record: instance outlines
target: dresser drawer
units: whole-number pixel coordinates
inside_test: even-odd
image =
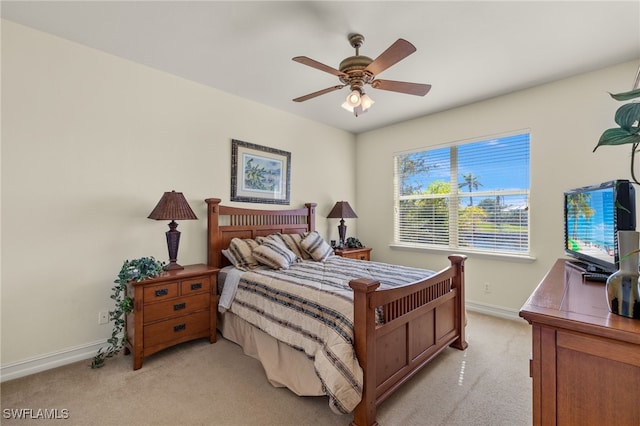
[[[179,293],[179,282],[169,282],[150,286],[144,288],[143,295],[145,304],[150,303],[155,303],[155,302],[175,297],[177,297]]]
[[[182,281],[180,285],[181,289],[181,296],[187,296],[191,294],[200,293],[209,293],[210,289],[210,279],[206,276],[198,277],[194,279]]]
[[[171,344],[185,340],[189,340],[196,335],[208,335],[209,331],[209,310],[190,315],[179,317],[149,325],[144,326],[144,335],[143,342],[145,349],[149,348],[150,351],[155,352],[155,346],[166,344]]]
[[[196,311],[209,309],[210,305],[210,296],[207,292],[200,294],[195,294],[191,296],[176,298],[162,302],[152,304],[145,306],[143,319],[145,324],[156,321],[186,315]]]

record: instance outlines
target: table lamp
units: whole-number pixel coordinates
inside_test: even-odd
[[[187,220],[198,219],[192,210],[181,192],[170,191],[172,192],[165,192],[160,200],[148,217],[148,218],[158,220],[170,220],[169,226],[170,230],[166,232],[166,236],[169,258],[168,270],[183,269],[185,268],[177,263],[177,258],[180,236],[180,232],[176,229],[178,225],[174,220]]]
[[[344,223],[344,218],[357,218],[357,216],[347,201],[338,201],[334,206],[327,217],[328,218],[340,218],[340,225],[338,225],[339,235],[340,240],[339,245],[340,248],[344,248],[345,239],[347,226]]]

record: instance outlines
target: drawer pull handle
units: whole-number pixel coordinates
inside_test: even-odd
[[[197,290],[202,288],[202,283],[195,283],[191,284],[191,290]]]
[[[181,310],[186,308],[186,303],[181,303],[179,304],[175,304],[173,307],[175,312],[176,311]]]
[[[175,326],[174,327],[174,332],[177,332],[182,331],[186,329],[186,324],[184,323],[180,324],[179,324]]]
[[[166,288],[158,290],[155,291],[155,296],[158,297],[164,296],[168,295],[168,289]]]
[[[365,258],[364,254],[363,256],[362,254],[360,257],[360,260],[364,260]]]

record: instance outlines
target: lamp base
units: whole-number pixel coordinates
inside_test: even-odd
[[[344,219],[340,219],[340,225],[338,225],[339,235],[339,240],[340,238],[339,244],[339,248],[342,249],[344,248],[346,233],[347,227],[344,223]]]
[[[168,266],[167,269],[168,270],[181,270],[185,268],[174,261],[170,261]]]
[[[175,221],[170,221],[169,226],[170,230],[166,232],[166,237],[168,249],[169,259],[169,264],[167,270],[178,270],[185,268],[177,263],[177,257],[180,238],[180,232],[176,229],[178,225]]]

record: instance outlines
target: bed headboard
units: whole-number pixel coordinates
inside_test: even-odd
[[[232,239],[236,237],[241,238],[254,238],[275,233],[301,233],[315,230],[315,211],[316,203],[306,203],[305,208],[282,210],[270,210],[250,209],[220,205],[221,199],[209,198],[205,200],[208,206],[208,265],[220,268],[229,264],[228,260],[222,254],[222,250],[227,249]]]

